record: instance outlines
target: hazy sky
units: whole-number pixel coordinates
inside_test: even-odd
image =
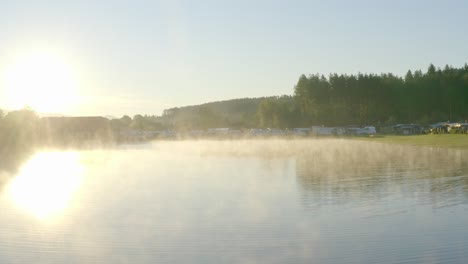
[[[391,72],[402,75],[409,69],[426,69],[431,62],[438,66],[448,64],[459,67],[468,61],[468,1],[380,1],[376,0],[358,1],[256,1],[252,0],[164,1],[109,0],[93,1],[0,1],[0,70],[23,53],[45,49],[56,53],[73,67],[83,101],[81,106],[66,114],[85,115],[159,114],[166,108],[233,98],[292,94],[294,85],[301,73],[324,73]],[[0,108],[9,103],[0,98]]]

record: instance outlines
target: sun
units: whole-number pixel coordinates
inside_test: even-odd
[[[76,104],[78,100],[78,85],[72,67],[61,57],[55,54],[46,52],[40,52],[36,53],[28,54],[18,58],[12,63],[6,67],[2,73],[3,87],[2,87],[4,99],[6,100],[7,107],[14,109],[19,109],[27,106],[32,108],[37,111],[49,113],[56,112],[65,112]]]

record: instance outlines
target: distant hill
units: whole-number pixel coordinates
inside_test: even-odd
[[[47,113],[37,112],[37,115],[40,117],[65,117],[66,115],[58,113]]]
[[[170,124],[176,128],[188,129],[216,127],[242,127],[252,125],[253,127],[256,122],[256,114],[260,103],[265,99],[271,97],[261,97],[259,98],[244,98],[220,101],[206,103],[198,105],[171,108],[164,110],[161,119],[164,124]]]

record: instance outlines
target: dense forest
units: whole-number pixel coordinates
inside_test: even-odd
[[[442,69],[438,68],[431,64],[425,73],[419,70],[414,72],[408,71],[404,78],[399,77],[392,74],[383,74],[379,75],[371,74],[345,75],[332,74],[327,78],[319,75],[301,76],[294,90],[295,106],[302,124],[309,122],[313,124],[339,125],[354,124],[363,125],[370,124],[419,123],[424,124],[441,121],[465,121],[468,117],[468,64],[461,68],[446,66]]]
[[[211,127],[234,127],[238,128],[257,127],[285,128],[298,127],[308,127],[315,125],[335,126],[342,125],[390,125],[398,123],[416,123],[427,124],[441,121],[464,122],[468,117],[468,64],[461,68],[446,66],[442,69],[438,68],[431,64],[425,73],[420,70],[408,71],[403,78],[390,73],[384,74],[362,74],[352,75],[332,73],[327,77],[317,74],[307,75],[301,75],[294,88],[293,95],[288,95],[273,97],[239,99],[165,110],[162,116],[153,120],[171,128],[200,129]]]

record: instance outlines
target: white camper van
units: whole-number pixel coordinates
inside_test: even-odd
[[[359,129],[357,132],[358,135],[375,135],[376,133],[376,128],[373,126],[366,126],[366,127]]]

